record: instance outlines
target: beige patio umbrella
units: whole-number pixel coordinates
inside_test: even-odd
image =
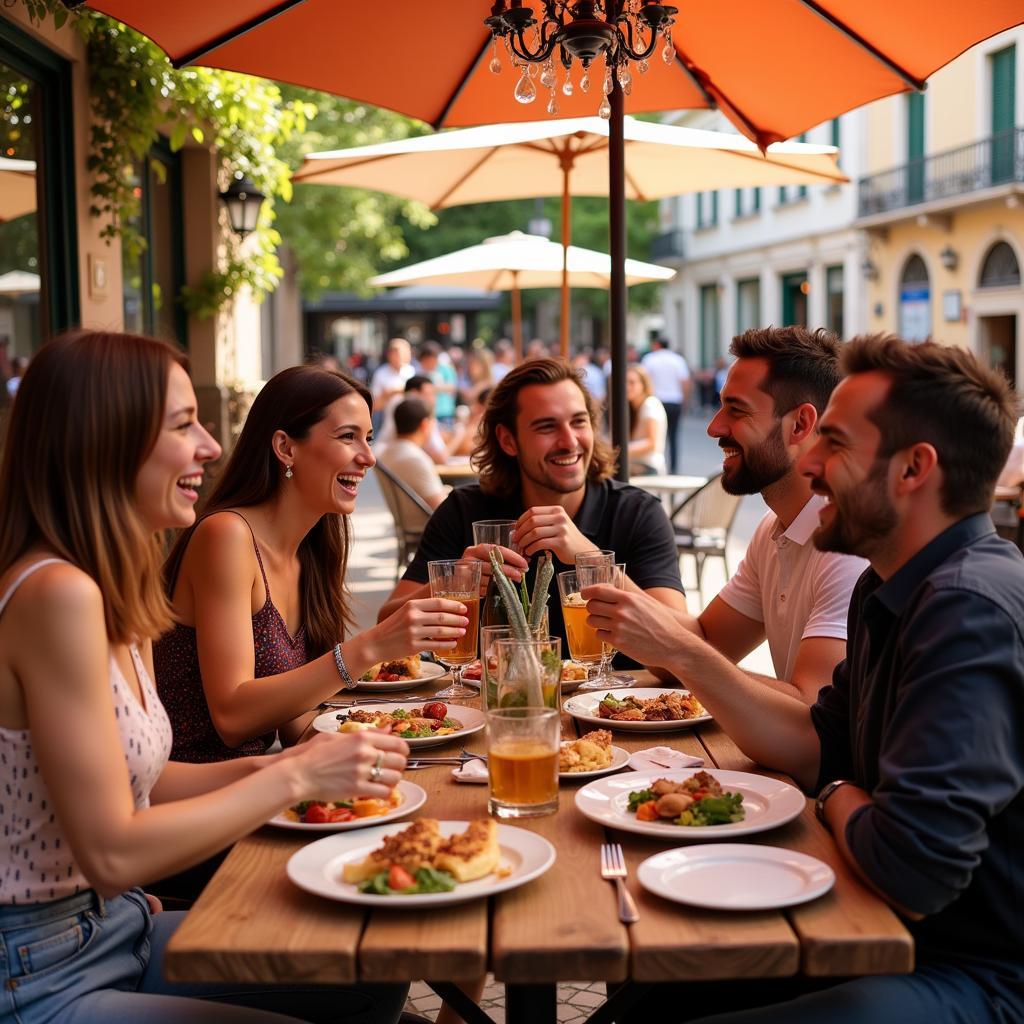
[[[0,224],[35,211],[36,207],[36,165],[34,161],[15,159],[0,157]]]
[[[608,289],[611,278],[611,258],[606,254],[575,246],[564,247],[544,237],[516,231],[506,235],[489,238],[482,243],[371,278],[369,284],[381,287],[415,284],[428,285],[455,285],[494,291],[510,291],[512,295],[514,345],[517,363],[522,357],[521,290],[528,288],[556,288],[562,286],[567,276],[570,287]],[[676,273],[672,269],[627,258],[625,264],[626,286],[644,282],[669,280]]]
[[[598,117],[551,121],[490,125],[357,148],[310,154],[293,178],[296,182],[350,186],[382,191],[423,202],[433,209],[473,203],[557,195],[562,197],[561,242],[570,246],[571,196],[604,196],[608,194],[608,122]],[[625,117],[626,197],[643,201],[688,192],[724,188],[845,182],[834,147],[778,142],[763,156],[754,143],[739,135],[642,121]],[[562,288],[561,354],[568,355],[569,299],[568,266],[557,286]]]

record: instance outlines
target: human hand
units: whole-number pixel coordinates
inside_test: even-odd
[[[572,565],[577,553],[599,549],[580,532],[564,508],[560,506],[537,506],[529,509],[518,519],[514,531],[515,542],[520,551],[528,557],[545,550],[551,550],[561,563]]]
[[[456,600],[432,597],[406,601],[400,608],[369,631],[374,662],[404,657],[426,649],[437,651],[454,649],[460,637],[464,635],[469,624],[466,606]]]
[[[693,645],[705,642],[683,626],[672,609],[639,590],[623,590],[604,583],[583,589],[581,595],[587,602],[587,620],[607,642],[626,655],[648,666],[672,667],[687,656]]]
[[[142,892],[145,898],[151,915],[155,915],[161,913],[163,910],[163,905],[161,900],[156,895],[146,892]]]
[[[501,554],[505,575],[514,583],[518,583],[529,566],[527,559],[517,552],[504,546],[487,544],[478,544],[466,548],[461,558],[482,561],[481,578],[481,595],[485,595],[492,571],[489,555],[491,547],[496,547]]]
[[[301,744],[294,758],[294,764],[299,773],[299,789],[303,800],[337,800],[355,796],[386,798],[401,779],[409,751],[408,744],[400,738],[381,731],[368,730],[355,733],[341,734],[318,733],[307,743]]]

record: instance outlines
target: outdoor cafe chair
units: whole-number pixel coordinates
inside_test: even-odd
[[[415,555],[425,525],[434,510],[425,501],[395,474],[378,461],[376,467],[380,488],[393,520],[398,548],[396,562],[396,582]]]
[[[721,474],[717,474],[677,505],[669,514],[681,563],[684,556],[692,556],[694,560],[698,593],[701,593],[702,576],[705,561],[712,556],[722,558],[727,580],[729,576],[727,545],[742,496],[728,494],[721,485]]]

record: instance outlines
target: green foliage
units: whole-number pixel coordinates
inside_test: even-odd
[[[293,200],[279,211],[278,229],[285,243],[297,258],[300,290],[308,298],[327,290],[367,292],[366,280],[378,272],[382,264],[405,260],[409,256],[403,229],[423,230],[432,226],[437,218],[421,204],[375,192],[297,183]],[[423,124],[379,108],[289,86],[280,87],[286,101],[294,97],[311,97],[317,109],[303,133],[295,135],[278,153],[294,167],[298,167],[307,153],[367,145],[422,134],[429,130]]]
[[[202,316],[212,315],[247,284],[258,299],[274,288],[282,274],[275,250],[282,240],[274,226],[276,199],[291,199],[290,169],[277,153],[295,134],[303,132],[316,107],[301,99],[284,100],[278,85],[246,75],[202,68],[174,69],[161,49],[135,31],[103,15],[85,9],[74,16],[73,24],[88,46],[91,102],[93,117],[88,165],[91,174],[92,216],[110,218],[100,234],[109,241],[119,236],[128,262],[137,261],[146,244],[137,227],[141,203],[127,169],[143,158],[160,132],[170,129],[169,144],[176,151],[190,141],[215,146],[222,165],[222,186],[227,186],[231,174],[248,176],[266,196],[256,231],[247,239],[244,254],[235,245],[220,268],[207,274],[198,287],[183,289],[181,300],[189,310]],[[67,10],[55,0],[23,0],[33,20],[40,21],[49,13],[59,27],[67,17]]]

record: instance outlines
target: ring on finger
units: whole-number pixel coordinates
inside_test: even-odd
[[[369,774],[369,780],[373,783],[379,782],[382,772],[383,761],[385,756],[383,752],[379,752],[375,762]]]

